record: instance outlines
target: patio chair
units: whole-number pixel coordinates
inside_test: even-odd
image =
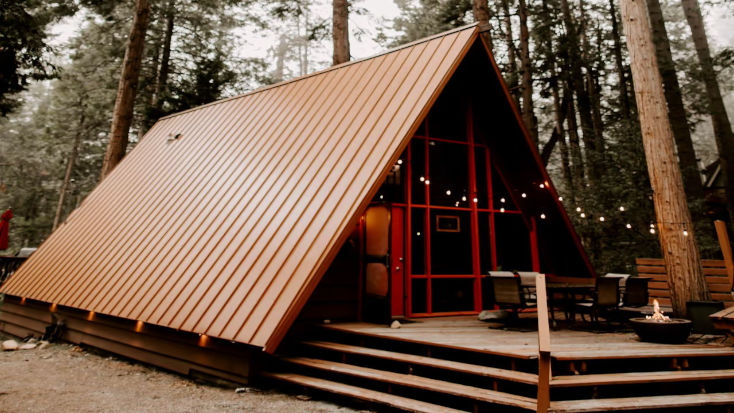
[[[526,296],[521,285],[521,279],[518,277],[494,276],[490,276],[492,283],[495,304],[502,309],[510,310],[516,318],[520,310],[527,308],[535,307],[535,303],[525,297]]]
[[[622,305],[624,307],[631,307],[635,308],[647,306],[649,302],[648,280],[647,278],[631,277],[627,280]]]
[[[611,277],[599,277],[596,281],[596,288],[593,295],[593,299],[589,302],[580,302],[576,304],[576,309],[582,316],[585,322],[584,313],[589,313],[592,323],[598,324],[599,315],[603,311],[607,313],[605,316],[608,324],[611,324],[611,320],[610,313],[615,313],[619,309],[620,299],[619,278]]]

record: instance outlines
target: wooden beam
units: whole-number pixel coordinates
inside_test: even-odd
[[[538,356],[539,367],[538,380],[537,403],[536,411],[540,413],[547,413],[550,405],[550,381],[552,376],[551,367],[551,354],[550,335],[548,315],[546,285],[544,274],[537,274],[536,279],[537,313],[538,321]]]

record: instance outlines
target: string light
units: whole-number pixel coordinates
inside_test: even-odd
[[[478,198],[474,197],[476,198],[473,198],[473,202],[476,203],[478,202]]]
[[[457,207],[459,206],[459,202],[457,201],[455,204],[456,208]]]
[[[383,195],[380,195],[380,199],[383,199],[384,198]]]
[[[402,159],[398,159],[397,163],[400,165],[403,163]]]
[[[654,224],[652,222],[650,225],[650,228],[654,228]]]
[[[688,236],[689,235],[687,230],[684,229],[683,234],[684,236]]]
[[[580,215],[581,218],[585,218],[586,217],[585,213],[582,212]]]
[[[426,179],[425,182],[426,185],[429,185],[430,183],[430,181]]]
[[[463,196],[462,199],[462,201],[466,201],[467,200],[466,196]]]
[[[538,186],[542,189],[546,188],[544,187],[546,186],[542,183]]]
[[[602,217],[600,217],[600,221],[603,222],[605,221],[605,219],[602,215]]]
[[[419,232],[417,232],[416,235],[419,236],[422,234]]]
[[[422,176],[418,179],[422,182],[426,181],[424,180],[426,179]]]
[[[623,212],[625,211],[625,210],[624,206],[620,206],[619,210]]]
[[[546,216],[543,212],[540,216],[541,219],[545,219],[546,217]]]
[[[653,228],[651,228],[650,231],[651,234],[655,234],[655,229]]]
[[[559,195],[558,200],[562,202],[563,201],[563,197],[561,195],[560,197]]]
[[[582,208],[581,210],[581,207],[577,207],[576,210],[577,212],[581,212]]]
[[[506,201],[504,197],[500,199],[501,204],[502,203],[505,203]]]
[[[500,211],[502,213],[506,212],[505,211],[505,208],[501,208]]]
[[[451,195],[451,191],[449,190],[447,190],[446,193],[447,195]]]
[[[526,193],[523,193],[521,194],[522,198],[526,198],[527,197]]]
[[[627,223],[629,224],[626,224],[626,226],[629,230],[630,229],[632,228],[631,224]]]

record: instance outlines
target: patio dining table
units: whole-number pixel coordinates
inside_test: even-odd
[[[551,281],[546,283],[546,287],[548,300],[548,307],[550,310],[552,322],[555,328],[556,323],[555,316],[555,309],[560,308],[563,310],[567,320],[576,316],[573,310],[575,304],[589,299],[593,294],[597,285],[590,283],[581,283],[555,282]],[[523,283],[520,285],[529,292],[536,287],[535,284]]]

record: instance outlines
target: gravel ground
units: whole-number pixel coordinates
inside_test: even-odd
[[[47,412],[156,412],[250,412],[287,413],[298,412],[349,413],[358,411],[330,403],[314,400],[301,400],[298,395],[282,393],[274,390],[260,390],[252,388],[251,392],[236,394],[233,390],[196,383],[185,377],[157,369],[153,367],[104,355],[93,354],[75,346],[66,344],[54,344],[50,348],[0,352],[0,413]],[[0,340],[11,339],[6,335],[0,334]]]

